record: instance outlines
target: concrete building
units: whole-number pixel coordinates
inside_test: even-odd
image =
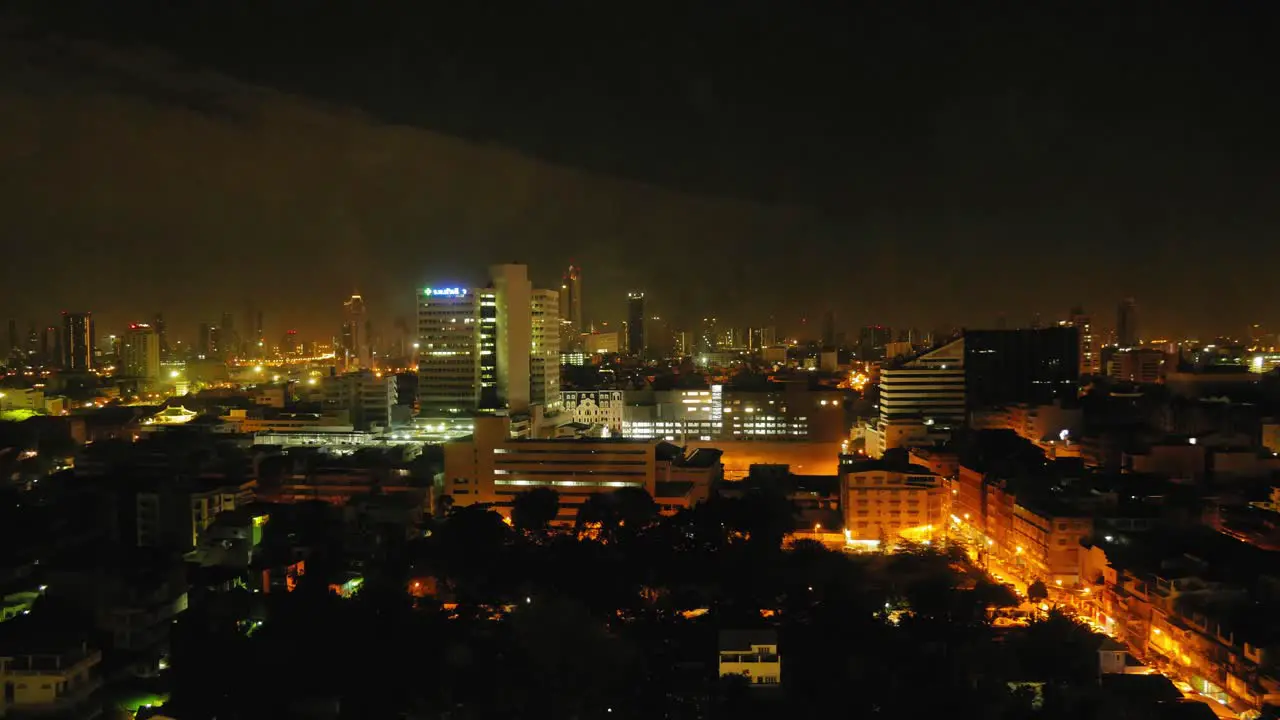
[[[158,382],[160,378],[160,345],[158,333],[152,325],[145,323],[133,323],[125,333],[121,350],[121,359],[118,371],[121,375],[142,380],[150,386]]]
[[[391,426],[393,419],[393,409],[398,402],[397,379],[395,375],[383,375],[366,370],[362,371],[324,377],[321,386],[325,412],[346,411],[353,425],[361,430],[376,427],[386,428]]]
[[[718,645],[719,653],[719,676],[739,675],[745,677],[751,686],[761,686],[778,687],[781,683],[781,662],[778,647],[777,633],[773,630],[758,630],[752,631],[731,630],[720,632]]]
[[[1164,377],[1166,362],[1165,353],[1158,349],[1140,348],[1127,348],[1114,353],[1107,363],[1107,375],[1111,378],[1128,382],[1151,384],[1160,382]]]
[[[102,658],[101,652],[80,639],[70,638],[64,628],[39,626],[32,615],[0,625],[0,685],[5,691],[0,700],[0,715],[14,718],[37,717],[96,717],[102,712],[101,701],[95,696],[103,683],[99,668]]]
[[[452,498],[454,505],[488,504],[504,514],[509,514],[513,497],[536,486],[551,487],[560,494],[560,521],[572,522],[581,503],[590,495],[629,487],[643,489],[652,496],[656,493],[657,441],[618,439],[567,439],[539,440],[511,438],[511,420],[503,416],[476,417],[474,435],[445,444],[441,492]]]
[[[618,332],[593,332],[581,335],[581,345],[586,353],[602,355],[609,354],[616,354],[621,351],[622,339]]]
[[[91,314],[87,312],[81,313],[64,313],[62,315],[62,331],[61,344],[63,369],[69,372],[87,372],[93,369],[94,335],[94,328]]]
[[[583,349],[581,336],[585,329],[582,310],[582,269],[571,265],[564,274],[559,297],[559,313],[561,332],[561,350],[568,352],[581,352]]]
[[[919,356],[880,371],[880,416],[865,430],[866,452],[873,458],[882,456],[886,450],[927,441],[932,437],[945,435],[964,424],[966,400],[965,345],[963,337]]]
[[[627,334],[627,350],[633,357],[644,358],[648,349],[646,333],[645,300],[645,293],[633,291],[628,293]]]
[[[342,325],[338,358],[343,370],[372,369],[369,342],[367,335],[365,303],[360,295],[354,294],[344,303],[343,310],[344,317]]]
[[[419,401],[423,411],[431,416],[508,409],[514,412],[525,412],[536,402],[553,411],[559,409],[559,359],[555,340],[560,326],[556,291],[532,289],[525,266],[512,264],[491,266],[488,288],[440,287],[420,289],[418,299]]]
[[[1091,319],[1080,306],[1071,309],[1070,319],[1060,324],[1067,326],[1076,327],[1078,334],[1079,352],[1079,375],[1083,377],[1098,374],[1102,368],[1098,344],[1093,331]]]
[[[1138,347],[1140,340],[1136,300],[1132,298],[1125,298],[1118,306],[1117,314],[1116,335],[1118,346],[1123,349]]]
[[[895,465],[882,460],[852,460],[846,463],[842,457],[839,474],[845,527],[852,539],[863,540],[884,539],[892,543],[899,537],[915,541],[931,541],[945,531],[951,504],[951,494],[945,481],[926,467],[907,464]]]
[[[149,488],[140,491],[135,495],[136,543],[137,547],[152,547],[169,548],[186,552],[197,546],[201,533],[211,525],[220,513],[235,509],[252,501],[257,483],[253,479],[242,483],[220,478],[199,478],[182,483],[152,482]]]
[[[555,291],[534,289],[531,296],[530,402],[552,410],[562,406],[560,383],[560,343],[559,298]]]
[[[1092,533],[1093,523],[1088,513],[1066,503],[1049,500],[1019,497],[1015,504],[1012,524],[1015,562],[1025,577],[1042,580],[1047,585],[1073,587],[1079,580],[1081,541]]]

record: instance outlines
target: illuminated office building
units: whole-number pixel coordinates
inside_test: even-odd
[[[133,323],[126,332],[121,349],[120,371],[124,376],[142,379],[152,384],[160,378],[160,348],[159,335],[154,326],[146,323]]]
[[[559,409],[559,297],[554,290],[533,290],[524,265],[511,264],[491,266],[489,287],[471,288],[454,286],[421,288],[418,293],[419,399],[422,414],[441,415],[508,409],[514,412],[526,412],[532,404],[540,404],[550,411]]]

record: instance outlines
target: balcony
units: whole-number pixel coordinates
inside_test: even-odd
[[[55,675],[69,677],[89,669],[101,663],[102,655],[100,650],[88,649],[57,655],[18,655],[11,658],[7,667],[7,676],[51,676]]]

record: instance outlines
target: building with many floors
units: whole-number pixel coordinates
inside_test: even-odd
[[[418,398],[423,413],[430,416],[508,409],[514,412],[527,412],[531,404],[541,404],[549,410],[559,410],[560,401],[559,357],[560,329],[558,293],[551,290],[535,290],[529,282],[526,265],[510,264],[490,267],[490,283],[481,289],[457,286],[421,288],[418,293]]]
[[[946,480],[925,467],[911,464],[904,459],[869,459],[843,455],[839,466],[840,496],[845,528],[852,539],[867,541],[883,540],[891,543],[900,538],[915,541],[931,541],[945,531],[951,506],[950,486]]]

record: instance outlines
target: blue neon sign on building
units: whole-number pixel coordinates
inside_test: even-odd
[[[424,288],[423,291],[424,296],[443,297],[461,297],[467,295],[467,291],[465,288],[451,287],[445,288]]]

